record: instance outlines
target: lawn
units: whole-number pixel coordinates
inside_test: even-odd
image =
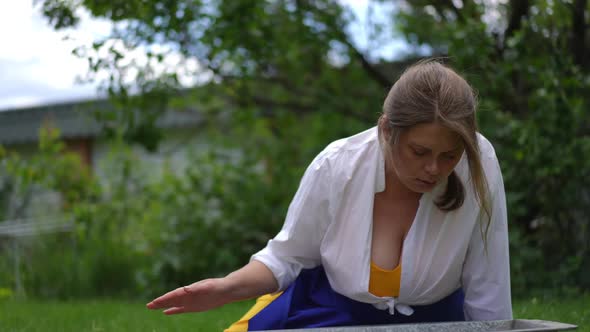
[[[140,303],[117,301],[82,301],[60,302],[36,301],[17,301],[5,300],[0,302],[0,331],[123,331],[221,331],[232,322],[240,317],[251,303],[236,303],[207,313],[182,315],[169,317],[159,313],[145,309],[144,304]],[[590,294],[573,298],[526,299],[514,302],[514,318],[538,319],[558,321],[579,325],[578,331],[590,332]]]
[[[28,332],[39,331],[89,331],[93,332],[120,331],[140,331],[144,332],[167,331],[208,331],[221,331],[244,313],[250,303],[236,303],[206,313],[171,316],[166,316],[156,311],[151,311],[145,308],[145,304],[132,302],[99,300],[101,301],[82,301],[60,302],[38,301],[0,301],[0,331]]]

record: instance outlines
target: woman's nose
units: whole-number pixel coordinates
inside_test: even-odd
[[[427,163],[425,168],[426,172],[430,175],[438,175],[439,171],[439,168],[438,163],[436,159],[433,160]]]

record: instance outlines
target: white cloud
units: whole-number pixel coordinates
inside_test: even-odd
[[[81,12],[81,22],[76,28],[59,31],[53,30],[42,16],[39,9],[33,6],[32,1],[0,1],[0,38],[0,110],[45,104],[77,99],[88,99],[97,97],[97,88],[100,80],[106,78],[105,73],[100,73],[93,84],[80,84],[75,82],[78,77],[84,77],[88,71],[87,60],[76,57],[71,53],[74,48],[85,45],[90,46],[93,41],[109,35],[112,27],[110,22],[93,18],[86,12]],[[197,83],[197,77],[193,74],[200,69],[195,59],[183,59],[177,54],[169,54],[164,64],[151,65],[156,75],[170,69],[182,61],[184,65],[178,71],[182,85],[191,85]],[[112,40],[110,44],[123,53],[126,61],[133,61],[141,67],[148,66],[144,48],[130,50],[125,48],[120,41]],[[126,83],[134,82],[137,72],[132,69],[125,78]],[[156,44],[152,49],[156,51],[166,51]],[[100,54],[104,56],[106,50],[102,49]]]
[[[33,8],[32,1],[1,1],[0,6],[0,68],[0,109],[28,106],[44,103],[61,101],[67,99],[91,98],[96,96],[96,87],[92,85],[81,86],[75,83],[77,76],[86,74],[87,64],[83,59],[79,59],[71,54],[72,49],[81,43],[86,43],[98,36],[107,34],[110,30],[110,23],[104,21],[92,20],[86,14],[82,21],[79,29],[57,32],[52,29],[41,16],[37,8]],[[67,36],[71,36],[71,40],[63,40]]]

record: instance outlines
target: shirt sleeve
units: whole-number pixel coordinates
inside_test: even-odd
[[[301,181],[298,189],[289,207],[284,225],[281,230],[273,239],[269,241],[266,247],[252,256],[251,260],[257,260],[266,265],[272,272],[279,285],[279,290],[283,290],[289,286],[299,274],[302,268],[313,268],[321,264],[320,245],[330,219],[329,207],[330,183],[331,178],[328,161],[318,155],[307,169]]]
[[[510,280],[509,251],[506,200],[502,175],[497,165],[497,180],[490,184],[491,192],[491,217],[489,229],[487,233],[487,252],[484,246],[483,235],[486,225],[486,217],[484,213],[482,223],[477,223],[472,234],[462,273],[462,284],[465,294],[464,311],[466,320],[474,321],[489,320],[505,320],[512,319],[512,310]]]

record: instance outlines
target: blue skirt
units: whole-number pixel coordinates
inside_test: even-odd
[[[356,301],[333,291],[322,266],[313,269],[303,270],[298,277],[282,294],[248,321],[248,331],[252,331],[340,326],[376,325],[381,324],[400,324],[434,322],[465,321],[463,310],[464,294],[460,289],[438,302],[429,305],[417,306],[412,306],[414,313],[408,317],[398,312],[393,315],[389,314],[387,310],[380,310],[369,304]]]

